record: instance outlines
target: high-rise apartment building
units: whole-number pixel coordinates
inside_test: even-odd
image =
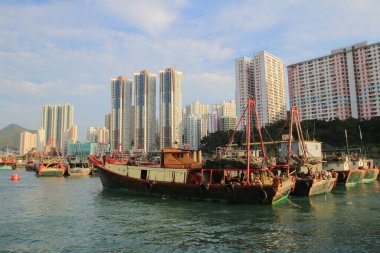
[[[135,90],[135,133],[134,137],[135,147],[139,150],[143,150],[144,152],[157,150],[159,148],[155,146],[156,115],[156,75],[152,74],[148,71],[145,70],[134,74]]]
[[[261,125],[265,125],[270,124],[278,120],[285,119],[287,116],[285,86],[285,69],[283,60],[265,51],[254,53],[252,60],[246,57],[239,58],[235,60],[235,72],[236,88],[235,95],[237,106],[237,115],[239,120],[242,114],[242,113],[247,105],[248,98],[251,97],[255,99],[259,119]]]
[[[209,108],[208,104],[201,104],[198,100],[194,100],[191,104],[186,107],[184,118],[184,124],[185,128],[184,130],[185,136],[185,140],[186,144],[191,144],[191,149],[199,149],[201,139],[205,136],[207,136],[208,130],[208,122]],[[196,135],[194,133],[195,129],[198,131]],[[187,120],[191,120],[193,122],[187,122]],[[195,145],[190,143],[197,143]]]
[[[164,71],[159,71],[160,81],[160,144],[161,148],[166,147],[182,147],[182,72],[177,71],[175,68],[168,68]]]
[[[253,66],[253,62],[251,58],[246,57],[242,57],[235,60],[235,78],[236,86],[235,91],[236,111],[236,115],[239,120],[246,107],[248,102],[248,98],[254,97],[254,83]]]
[[[110,113],[106,115],[105,116],[104,127],[108,129],[109,131],[111,128],[111,113]]]
[[[105,127],[99,128],[91,127],[87,129],[87,142],[92,143],[98,143],[105,144],[109,144],[109,130]]]
[[[69,103],[62,105],[58,104],[56,105],[52,105],[48,104],[43,106],[42,111],[42,123],[41,129],[38,133],[43,134],[41,142],[42,145],[46,145],[49,139],[54,139],[54,142],[60,151],[64,151],[66,144],[65,142],[69,139],[74,142],[76,141],[77,137],[76,125],[74,125],[74,107]]]
[[[187,114],[186,121],[186,133],[185,144],[185,148],[193,149],[194,150],[198,150],[200,146],[200,142],[201,124],[202,120],[198,118],[199,117],[195,114],[189,113],[191,114]]]
[[[298,108],[301,120],[315,119],[328,120],[336,118],[343,120],[350,117],[364,119],[368,119],[374,116],[380,116],[380,43],[369,45],[365,42],[348,47],[332,50],[330,55],[324,56],[294,64],[288,66],[288,77],[290,106]]]
[[[116,80],[116,78],[111,79],[111,123],[110,136],[111,150],[118,150],[121,144],[124,150],[131,150],[134,130],[131,123],[132,113],[132,81],[127,79],[127,77],[123,76],[119,76]]]
[[[201,121],[200,138],[202,138],[207,135],[208,131],[208,123],[209,105],[207,104],[201,104],[200,101],[196,100],[192,102],[192,103],[190,106],[190,111],[187,110],[187,113],[191,113],[197,115],[197,116]]]
[[[231,129],[235,129],[236,127],[237,122],[236,113],[238,111],[236,108],[236,104],[234,100],[229,101],[231,102],[227,102],[223,101],[221,104],[213,104],[211,107],[211,112],[209,115],[209,133],[213,133],[219,130],[220,131],[226,131]]]
[[[37,143],[38,137],[37,133],[33,133],[25,131],[21,133],[20,142],[20,155],[24,155],[34,148],[37,148]]]

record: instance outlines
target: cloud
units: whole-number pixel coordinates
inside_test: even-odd
[[[155,73],[168,67],[175,67],[184,74],[183,100],[185,105],[196,99],[209,104],[234,99],[234,59],[243,56],[251,57],[254,51],[266,50],[283,59],[288,64],[328,54],[332,49],[367,40],[371,43],[379,41],[380,1],[371,0],[303,1],[299,0],[285,1],[196,1],[133,0],[129,1],[62,1],[22,2],[0,1],[0,98],[9,105],[6,110],[2,107],[0,128],[24,118],[24,127],[39,128],[41,106],[46,103],[60,103],[71,102],[75,107],[75,118],[82,134],[91,124],[102,127],[104,114],[110,111],[110,79],[123,74],[132,79],[134,72],[147,69]]]
[[[148,34],[157,36],[161,32],[163,32],[170,28],[171,25],[179,19],[181,10],[187,5],[187,1],[183,0],[172,1],[156,0],[146,0],[144,1],[138,0],[120,1],[112,0],[110,1],[102,1],[98,2],[99,6],[104,8],[104,10],[109,11],[112,16],[117,20],[119,20],[125,25],[131,26]]]

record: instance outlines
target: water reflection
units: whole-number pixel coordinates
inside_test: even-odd
[[[305,252],[376,252],[380,246],[378,242],[380,215],[379,182],[347,188],[343,187],[336,187],[332,193],[308,198],[290,198],[273,206],[249,205],[232,205],[210,202],[164,199],[157,197],[148,197],[117,191],[104,191],[99,179],[90,177],[80,178],[37,178],[34,174],[27,172],[23,172],[19,184],[12,184],[9,174],[0,173],[0,240],[1,250],[19,252],[25,251],[34,252],[86,252],[90,251],[103,252],[113,251],[120,252],[183,251],[198,252]]]

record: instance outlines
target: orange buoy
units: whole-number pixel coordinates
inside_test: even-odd
[[[12,180],[20,180],[20,175],[18,174],[12,174],[11,179]]]

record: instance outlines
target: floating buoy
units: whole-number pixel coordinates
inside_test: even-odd
[[[12,174],[11,179],[12,180],[17,181],[15,180],[20,180],[20,175],[18,174]]]

